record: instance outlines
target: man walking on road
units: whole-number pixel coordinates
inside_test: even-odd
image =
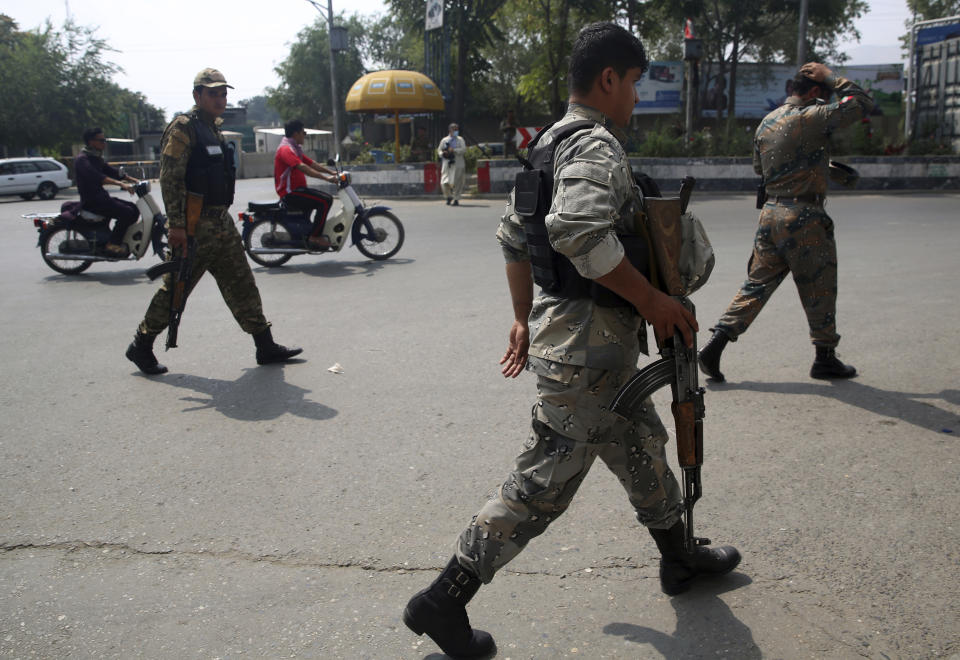
[[[227,210],[233,200],[235,177],[232,156],[220,132],[221,116],[226,108],[227,88],[231,88],[218,70],[207,68],[195,76],[193,95],[196,104],[190,112],[175,117],[165,130],[161,143],[160,183],[169,224],[170,250],[183,252],[187,249],[186,204],[188,192],[203,195],[203,204],[196,230],[197,254],[186,288],[187,296],[208,269],[213,275],[224,299],[242,330],[254,336],[257,364],[282,362],[303,352],[300,348],[287,348],[273,341],[270,326],[263,315],[261,299],[233,219]],[[151,375],[166,373],[167,368],[158,363],[153,351],[154,339],[168,326],[173,286],[173,273],[167,273],[153,298],[125,355],[144,373]]]
[[[709,377],[722,382],[725,378],[720,369],[720,358],[725,346],[745,332],[787,274],[792,272],[807,319],[816,354],[809,376],[820,379],[850,378],[856,375],[856,368],[841,362],[834,353],[840,337],[836,329],[837,257],[833,222],[824,209],[828,177],[846,185],[855,184],[855,173],[844,166],[834,165],[829,162],[829,139],[836,129],[850,125],[868,115],[873,104],[868,95],[851,81],[835,75],[822,63],[807,63],[800,68],[793,82],[793,92],[780,107],[768,114],[757,128],[754,143],[753,169],[763,176],[767,196],[761,211],[752,255],[748,263],[748,278],[713,329],[713,336],[700,352],[700,368]],[[832,103],[827,102],[833,92],[839,97]]]
[[[459,126],[454,123],[448,126],[449,134],[441,140],[437,152],[442,161],[441,172],[441,186],[448,205],[458,206],[465,179],[465,165],[464,154],[466,150],[465,140],[459,136]]]
[[[564,263],[574,286],[534,298],[532,268],[550,267],[553,257],[529,247],[513,195],[498,230],[515,317],[510,331],[507,351],[502,360],[504,377],[516,377],[526,368],[536,374],[538,391],[530,435],[509,476],[460,534],[453,557],[433,584],[411,598],[403,614],[405,624],[417,634],[427,633],[449,656],[475,658],[489,656],[496,647],[490,634],[471,628],[465,607],[478,590],[566,510],[594,461],[599,457],[622,483],[639,522],[648,528],[661,554],[660,580],[665,594],[684,592],[699,575],[728,573],[741,559],[735,548],[697,546],[685,551],[680,488],[665,459],[667,433],[649,398],[626,420],[608,410],[617,391],[635,374],[644,319],[652,323],[658,336],[669,337],[678,329],[690,346],[697,321],[683,306],[656,289],[630,262],[619,236],[637,233],[638,192],[622,142],[637,98],[635,87],[649,64],[639,39],[613,23],[595,23],[581,30],[570,57],[568,112],[536,148],[551,144],[564,126],[580,121],[572,134],[556,143],[551,173],[554,183],[545,224],[551,248]],[[611,306],[599,287],[619,296]]]

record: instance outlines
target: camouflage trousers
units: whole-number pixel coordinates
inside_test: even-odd
[[[666,460],[667,433],[649,399],[626,420],[608,411],[608,406],[621,386],[635,373],[635,369],[613,371],[561,365],[531,358],[531,367],[538,375],[538,400],[534,407],[531,433],[508,478],[496,490],[459,537],[456,552],[459,563],[488,584],[497,571],[518,555],[531,539],[543,533],[567,508],[596,458],[600,458],[621,482],[641,524],[655,528],[669,528],[681,517],[682,505],[679,486]]]
[[[206,208],[198,223],[196,233],[196,258],[186,290],[188,296],[205,272],[209,271],[216,281],[224,300],[241,328],[247,333],[256,334],[268,328],[269,324],[263,315],[261,298],[243,248],[240,236],[229,213],[225,210],[209,213]],[[163,282],[151,301],[139,329],[142,334],[154,336],[163,331],[168,326],[174,274],[168,273],[163,276]]]
[[[816,346],[836,347],[841,336],[836,331],[837,256],[833,222],[820,205],[802,203],[789,205],[768,202],[761,212],[752,255],[749,260],[747,279],[714,328],[724,331],[732,341],[745,332],[788,273],[792,273],[808,322],[811,340]]]

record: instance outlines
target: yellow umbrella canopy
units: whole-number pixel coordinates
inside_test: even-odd
[[[399,113],[404,112],[442,112],[445,108],[444,100],[437,86],[426,76],[418,72],[401,70],[386,70],[365,74],[353,84],[345,99],[345,109],[349,112],[389,112],[394,114],[395,138],[394,162],[397,162],[399,135]]]

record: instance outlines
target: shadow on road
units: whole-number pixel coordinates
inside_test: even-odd
[[[243,421],[261,421],[275,419],[287,414],[317,420],[331,419],[337,415],[336,410],[305,398],[311,391],[285,382],[282,364],[245,369],[245,373],[235,381],[220,380],[185,374],[171,373],[154,381],[192,391],[206,396],[185,396],[181,400],[198,404],[183,411],[188,412],[213,408],[227,417]]]
[[[711,390],[742,390],[771,393],[815,395],[833,399],[883,416],[896,418],[922,428],[940,433],[952,433],[958,430],[958,416],[920,399],[933,399],[942,400],[960,406],[960,390],[944,390],[938,393],[916,393],[882,390],[854,380],[829,381],[825,384],[811,383],[768,383],[747,381],[738,383],[717,383],[710,380]]]
[[[750,629],[734,615],[729,606],[717,596],[722,593],[748,585],[752,582],[746,575],[735,573],[722,579],[698,583],[688,593],[670,598],[670,602],[676,613],[676,630],[670,634],[645,626],[628,623],[610,623],[603,628],[604,633],[623,637],[626,641],[651,646],[665,658],[714,658],[720,656],[751,660],[759,660],[763,655],[755,642]],[[637,649],[638,658],[643,650]]]
[[[266,275],[272,276],[277,275],[302,274],[328,278],[336,278],[357,275],[372,276],[383,269],[415,263],[413,259],[398,259],[394,258],[382,261],[365,260],[361,261],[326,261],[306,262],[294,265],[286,264],[281,267],[270,268],[266,267],[260,267],[253,269],[257,276]]]
[[[94,282],[110,286],[126,286],[151,282],[146,275],[146,267],[141,268],[131,268],[126,270],[95,273],[86,272],[78,275],[70,275],[54,274],[44,278],[44,282],[54,284],[84,282]]]

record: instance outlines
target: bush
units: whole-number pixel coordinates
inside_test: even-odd
[[[938,141],[932,138],[924,138],[911,141],[907,146],[907,153],[910,155],[954,155],[954,150],[951,144],[947,142]]]

